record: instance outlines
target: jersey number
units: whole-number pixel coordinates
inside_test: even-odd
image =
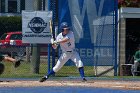
[[[68,44],[68,47],[72,45],[71,44],[70,42],[66,43]]]

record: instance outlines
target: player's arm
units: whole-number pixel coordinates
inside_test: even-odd
[[[68,41],[69,41],[69,37],[66,37],[62,39],[57,41],[59,43],[64,43]]]
[[[70,40],[68,39],[70,38],[64,38],[60,40],[55,40],[54,42],[52,39],[52,46],[55,50],[57,48],[60,43],[64,43]]]

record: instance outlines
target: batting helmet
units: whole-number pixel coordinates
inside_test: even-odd
[[[62,28],[66,28],[70,29],[68,23],[67,22],[62,22],[64,23],[61,23],[60,27],[61,31],[64,29]]]

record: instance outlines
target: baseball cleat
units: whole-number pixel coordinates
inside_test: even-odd
[[[47,80],[48,78],[49,77],[46,76],[42,77],[39,81],[39,82],[43,82]]]
[[[84,77],[82,80],[82,82],[86,82],[87,81]]]

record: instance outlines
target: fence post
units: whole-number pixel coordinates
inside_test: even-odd
[[[39,70],[40,60],[40,48],[38,44],[33,44],[32,58],[31,67],[32,65],[31,69],[32,73],[39,74]],[[41,0],[34,0],[34,6],[35,4],[34,9],[35,11],[39,10],[38,7],[38,2]]]
[[[26,49],[26,61],[29,62],[30,62],[30,56],[31,50],[30,46],[27,46]]]
[[[52,45],[48,44],[48,74],[50,71],[50,46]],[[51,4],[50,6],[51,2],[52,1],[48,0],[48,11],[52,10],[51,9]]]
[[[114,8],[115,12],[115,59],[114,72],[114,76],[117,76],[118,75],[117,71],[118,73],[118,54],[117,56],[118,53],[117,48],[118,50],[117,46],[118,48],[117,44],[118,40],[117,42],[118,34],[117,36],[118,32],[118,0],[115,0]]]
[[[52,16],[53,24],[53,28],[52,26],[53,32],[52,31],[53,35],[53,36],[55,40],[55,27],[56,15],[56,0],[53,0],[52,2],[53,4],[52,5],[53,17]],[[52,69],[55,65],[55,49],[52,48]]]
[[[38,44],[34,44],[32,54],[32,63],[31,61],[32,68],[31,69],[32,73],[39,74],[39,70],[40,60],[40,48]]]

